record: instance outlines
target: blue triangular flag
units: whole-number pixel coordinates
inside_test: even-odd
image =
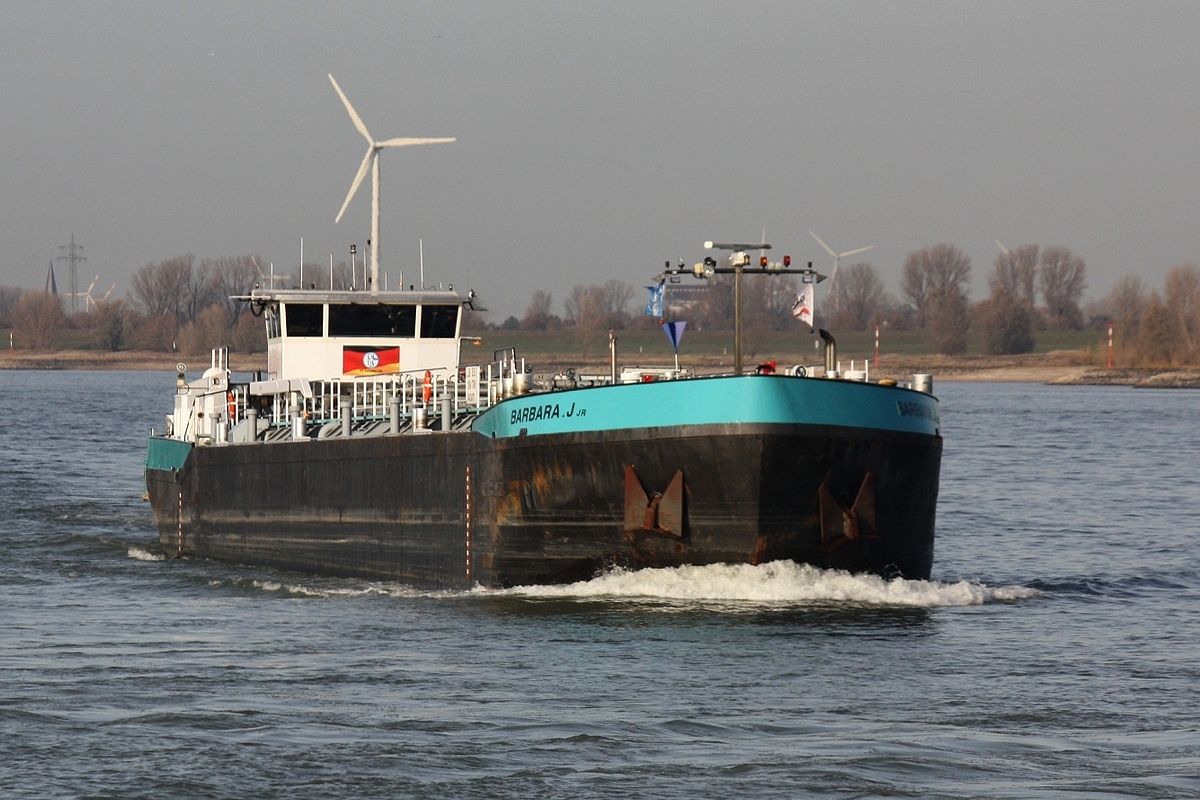
[[[686,321],[677,321],[673,322],[663,322],[662,327],[671,343],[676,354],[678,353],[679,345],[681,338],[687,323]]]

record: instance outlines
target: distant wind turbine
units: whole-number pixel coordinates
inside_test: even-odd
[[[90,312],[98,308],[100,303],[107,302],[112,293],[116,287],[115,283],[107,290],[101,299],[98,300],[92,296],[92,292],[96,285],[100,277],[97,273],[86,292],[81,295],[85,301],[85,310]]]
[[[345,106],[354,125],[367,141],[368,145],[366,153],[344,202],[335,220],[335,224],[339,222],[350,202],[355,195],[370,165],[372,173],[372,215],[370,248],[371,252],[371,292],[377,292],[379,285],[379,255],[381,247],[380,234],[380,176],[379,153],[382,148],[403,146],[455,142],[456,138],[395,138],[383,141],[375,141],[331,73],[329,79]]]
[[[830,285],[829,290],[836,310],[840,302],[836,281],[839,264],[841,258],[864,252],[873,248],[873,245],[860,248],[840,253],[837,253],[825,243],[814,233],[810,231],[810,235],[822,246],[833,259],[833,268],[830,277]]]

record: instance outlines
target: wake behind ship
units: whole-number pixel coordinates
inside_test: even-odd
[[[618,369],[615,352],[608,374],[536,375],[511,349],[482,364],[460,364],[460,319],[471,298],[454,292],[372,292],[257,289],[242,299],[266,321],[269,372],[255,380],[236,380],[220,350],[200,379],[188,382],[182,368],[165,434],[151,436],[145,465],[147,487],[165,552],[330,575],[401,581],[420,587],[453,589],[567,582],[589,578],[605,569],[795,560],[825,567],[916,578],[930,577],[941,446],[937,400],[928,392],[839,371],[830,336],[824,364],[777,374],[738,374],[701,376],[671,368]]]

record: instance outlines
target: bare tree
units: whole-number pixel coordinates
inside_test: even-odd
[[[0,325],[7,325],[10,315],[15,308],[25,290],[18,287],[4,286],[0,286]]]
[[[218,300],[212,279],[215,263],[206,259],[197,264],[192,256],[188,255],[171,260],[180,262],[173,267],[179,270],[183,278],[182,284],[183,290],[179,317],[183,323],[194,321],[198,315]]]
[[[627,310],[628,304],[634,293],[634,287],[627,283],[617,280],[609,280],[605,284],[592,288],[596,295],[596,304],[598,312],[602,318],[601,322],[605,328],[622,329],[628,326],[630,319],[630,315]]]
[[[157,264],[149,263],[142,267],[134,274],[131,284],[130,299],[135,308],[146,317],[159,317],[175,313],[178,306],[179,287],[167,279],[172,277]]]
[[[1002,355],[1031,353],[1034,348],[1034,308],[1024,297],[1015,295],[1002,283],[994,282],[989,299],[981,304],[979,318],[983,328],[985,351],[989,354]]]
[[[535,291],[520,323],[520,328],[528,330],[555,330],[561,327],[561,319],[552,313],[553,301],[552,294],[542,290]]]
[[[220,346],[231,346],[233,342],[233,331],[227,310],[221,305],[213,303],[196,315],[179,333],[178,344],[180,351],[192,355],[200,355]]]
[[[928,285],[931,292],[946,289],[955,290],[965,295],[970,284],[971,260],[963,251],[951,244],[942,243],[922,251],[922,260],[928,275]]]
[[[1192,362],[1200,352],[1200,268],[1193,264],[1185,263],[1172,268],[1168,274],[1164,285],[1165,305],[1168,311],[1177,321],[1179,339],[1178,348],[1178,357],[1185,362]]]
[[[728,330],[732,328],[734,319],[734,306],[733,275],[718,274],[708,281],[707,291],[697,306],[695,315],[698,329],[706,330]]]
[[[234,328],[232,338],[232,346],[235,351],[245,353],[265,352],[267,345],[263,320],[255,317],[251,314],[243,314]]]
[[[567,319],[573,323],[582,345],[582,355],[587,356],[590,343],[599,329],[599,312],[596,294],[591,287],[576,284],[564,302],[564,307]]]
[[[10,316],[10,322],[30,348],[36,350],[49,350],[53,344],[55,335],[64,323],[63,309],[59,297],[53,294],[41,292],[24,292]]]
[[[988,281],[994,295],[998,285],[1014,300],[1023,300],[1032,308],[1035,304],[1035,280],[1037,273],[1039,248],[1038,244],[1026,244],[997,255],[993,275]]]
[[[173,315],[183,322],[189,321],[196,306],[202,298],[193,270],[194,256],[184,255],[156,264],[147,264],[137,271],[132,279],[131,299],[136,309],[148,317],[158,317]]]
[[[1032,352],[1034,347],[1033,331],[1036,317],[1033,298],[1033,283],[1036,271],[1038,245],[1025,245],[997,256],[989,280],[990,296],[981,306],[979,318],[983,328],[986,352],[990,354],[1019,354]]]
[[[574,321],[577,327],[593,327],[607,329],[624,329],[628,324],[631,318],[626,308],[633,294],[633,287],[623,281],[611,280],[604,284],[590,286],[576,285],[564,302],[567,319]]]
[[[906,258],[903,268],[901,280],[901,293],[903,297],[914,308],[917,327],[923,328],[925,324],[926,301],[929,290],[927,273],[923,266],[919,252],[911,252]]]
[[[1080,304],[1086,283],[1086,266],[1083,260],[1064,247],[1048,247],[1043,250],[1039,274],[1039,283],[1050,323],[1057,327],[1081,329],[1084,324]]]
[[[874,318],[882,313],[888,303],[887,294],[877,271],[870,263],[860,262],[844,268],[840,271],[838,286],[841,302],[833,324],[839,327],[846,327],[853,330],[866,330]]]
[[[1140,277],[1128,275],[1123,277],[1116,283],[1104,302],[1110,320],[1114,323],[1116,342],[1119,347],[1125,347],[1133,344],[1137,341],[1141,321],[1147,310],[1147,296]]]
[[[751,332],[779,331],[794,328],[797,324],[791,314],[791,310],[796,300],[797,290],[795,275],[750,275],[743,278],[743,317],[745,330]]]
[[[1138,362],[1159,365],[1171,364],[1176,354],[1180,331],[1178,319],[1165,305],[1157,292],[1152,292],[1149,299],[1146,312],[1140,323],[1138,341],[1139,339]]]
[[[232,326],[236,326],[246,308],[246,302],[231,299],[235,296],[247,295],[260,280],[257,256],[247,255],[236,257],[224,257],[217,259],[211,269],[210,278],[212,290],[212,300],[223,307],[230,317]],[[327,271],[324,278],[328,279]]]
[[[567,320],[578,326],[581,321],[595,314],[594,301],[588,287],[578,283],[572,289],[570,293],[563,301],[566,321]]]
[[[909,253],[903,269],[901,287],[903,295],[915,308],[918,327],[935,328],[945,334],[948,347],[958,347],[958,336],[947,333],[958,328],[958,319],[937,320],[933,316],[933,312],[955,315],[961,309],[965,319],[966,293],[970,281],[971,265],[969,257],[953,244],[941,243],[932,247]],[[965,329],[962,344],[965,349]],[[937,302],[932,302],[936,294]]]
[[[927,315],[929,328],[933,334],[937,351],[942,354],[951,355],[958,355],[966,352],[966,335],[970,326],[967,297],[961,289],[955,286],[947,286],[932,290],[927,298]]]
[[[133,327],[133,312],[122,299],[114,301],[99,301],[91,318],[94,340],[97,345],[112,352],[119,351]]]
[[[173,347],[179,327],[189,325],[202,311],[215,304],[223,304],[219,287],[218,262],[207,260],[198,264],[192,255],[188,254],[169,259],[158,264],[148,264],[139,269],[133,277],[130,299],[134,309],[155,322],[144,330],[146,334],[154,330],[163,341],[147,345],[154,347]]]
[[[469,332],[477,332],[486,330],[487,324],[483,314],[471,308],[464,307],[461,326],[464,333]]]

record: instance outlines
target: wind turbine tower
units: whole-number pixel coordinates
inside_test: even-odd
[[[873,248],[874,246],[868,246],[840,253],[837,253],[820,239],[816,234],[810,231],[810,235],[822,246],[833,259],[833,268],[830,277],[830,284],[829,291],[832,298],[835,310],[838,310],[840,305],[840,294],[837,289],[837,276],[840,259],[849,256],[864,252]]]
[[[456,138],[395,138],[383,141],[375,141],[334,78],[330,73],[329,79],[346,108],[354,125],[367,141],[368,145],[366,153],[341,209],[335,219],[335,224],[339,222],[350,202],[355,195],[370,165],[372,176],[372,210],[370,250],[371,280],[371,292],[377,292],[379,287],[379,256],[381,248],[380,227],[380,178],[379,151],[386,147],[399,147],[404,146],[455,142]]]

